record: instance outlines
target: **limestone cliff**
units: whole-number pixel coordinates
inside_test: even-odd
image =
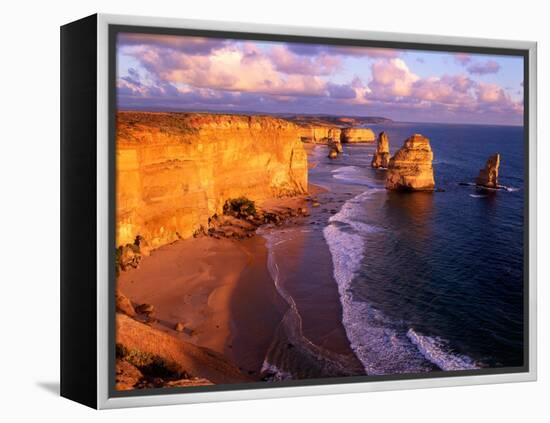
[[[353,128],[349,127],[347,128],[343,128],[341,132],[341,142],[346,143],[371,142],[374,142],[376,138],[375,134],[371,129],[367,128]]]
[[[320,125],[301,125],[299,131],[301,141],[308,143],[325,144],[340,137],[340,128],[333,127]]]
[[[486,163],[485,168],[481,169],[477,178],[476,179],[476,184],[480,186],[491,188],[498,188],[498,180],[500,161],[500,154],[496,153],[489,158]]]
[[[217,213],[221,213],[226,200],[243,196],[255,201],[269,198],[305,193],[307,189],[307,156],[299,138],[300,128],[293,123],[272,117],[183,113],[118,112],[117,118],[116,171],[116,245],[131,244],[139,234],[154,248],[181,238],[188,238],[197,231],[208,226],[209,218]]]
[[[389,161],[386,182],[386,188],[390,190],[425,191],[430,191],[434,190],[435,186],[432,163],[433,159],[433,155],[430,144],[429,139],[419,134],[414,134],[406,140],[404,144]]]
[[[378,136],[377,144],[377,148],[374,154],[371,164],[372,168],[387,168],[389,163],[390,158],[389,141],[389,137],[383,130]]]

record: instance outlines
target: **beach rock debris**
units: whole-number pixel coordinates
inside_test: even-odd
[[[119,246],[116,251],[116,269],[117,275],[120,271],[124,271],[133,268],[138,268],[142,257],[150,255],[150,248],[146,240],[141,235],[137,235],[133,243]]]
[[[147,316],[151,316],[155,313],[155,309],[154,305],[146,303],[145,303],[138,305],[135,309],[137,313],[146,315]]]
[[[435,187],[432,160],[433,162],[433,153],[430,144],[429,139],[419,134],[414,134],[405,141],[404,144],[389,161],[386,179],[386,189],[391,190],[414,191],[433,191]]]
[[[131,301],[123,294],[117,289],[115,294],[116,310],[129,316],[130,317],[136,317],[136,312],[133,306]]]
[[[496,153],[488,159],[484,168],[479,171],[479,175],[476,179],[476,185],[483,187],[490,188],[498,189],[498,181],[500,161],[500,153]]]
[[[338,152],[335,148],[331,148],[328,155],[328,158],[332,159],[336,159],[338,156]]]
[[[389,142],[389,138],[385,131],[379,133],[377,141],[377,148],[375,152],[371,163],[371,167],[376,168],[387,168],[389,164],[390,157]]]
[[[116,346],[116,374],[115,381],[117,390],[126,390],[150,388],[198,386],[211,385],[212,382],[204,378],[193,377],[186,372],[179,369],[177,365],[159,356],[135,349],[129,349],[119,343]]]
[[[207,235],[215,238],[232,238],[241,239],[254,236],[257,228],[263,225],[270,224],[278,226],[291,219],[310,215],[306,207],[278,207],[267,210],[262,209],[256,206],[254,201],[241,197],[239,198],[227,200],[223,208],[223,215],[216,214],[209,219],[209,226],[207,231]]]

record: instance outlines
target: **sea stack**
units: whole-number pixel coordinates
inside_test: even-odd
[[[341,129],[339,128],[330,128],[328,132],[328,138],[327,142],[329,147],[336,150],[338,154],[342,153],[344,151],[343,150],[340,139],[341,137]]]
[[[414,134],[405,141],[404,144],[389,161],[386,182],[386,189],[391,190],[418,191],[433,191],[435,187],[432,162],[433,160],[433,155],[429,139],[419,134]]]
[[[389,163],[390,158],[389,143],[389,138],[386,133],[383,131],[378,134],[377,148],[372,160],[371,165],[374,168],[387,168]]]
[[[370,142],[374,142],[376,138],[374,133],[371,129],[367,128],[353,128],[349,127],[347,128],[343,128],[341,132],[341,143],[353,143]]]
[[[477,178],[476,179],[476,185],[489,188],[498,188],[498,178],[500,162],[500,154],[496,153],[489,158],[486,163],[485,168],[481,169]]]

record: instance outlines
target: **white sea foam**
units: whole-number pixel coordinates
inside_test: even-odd
[[[261,370],[261,374],[267,374],[270,381],[275,381],[292,380],[292,374],[283,370],[279,369],[275,364],[270,363],[266,360],[264,360]]]
[[[478,194],[469,194],[470,197],[475,198],[486,198],[487,196],[488,195]]]
[[[352,290],[352,282],[360,268],[364,255],[366,233],[381,229],[363,223],[359,219],[364,212],[364,201],[376,190],[369,190],[346,202],[340,211],[329,219],[329,225],[325,227],[323,232],[333,258],[334,270],[334,276],[337,282],[343,310],[343,324],[352,349],[363,365],[367,374],[389,374],[409,372],[420,372],[430,370],[432,366],[404,335],[397,332],[381,311],[364,302],[355,299]]]
[[[366,184],[366,177],[364,174],[362,169],[356,166],[343,166],[338,168],[331,171],[333,178],[346,182],[350,183],[359,184]]]
[[[407,336],[410,340],[427,359],[445,371],[460,370],[476,369],[480,367],[476,362],[469,357],[453,352],[449,347],[448,342],[438,337],[432,337],[419,334],[411,328],[407,331]]]

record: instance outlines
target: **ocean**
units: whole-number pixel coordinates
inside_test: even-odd
[[[327,159],[327,146],[314,146],[310,154],[310,182],[329,190],[318,196],[321,204],[301,227],[264,229],[270,252],[269,266],[279,291],[290,305],[266,358],[263,371],[273,380],[362,374],[379,375],[523,366],[524,162],[523,127],[403,123],[370,126],[377,133],[383,130],[388,133],[392,155],[413,132],[429,137],[434,156],[434,175],[438,192],[428,193],[387,192],[384,187],[385,171],[369,167],[375,144],[344,145],[344,154],[334,160]],[[508,189],[489,192],[464,184],[471,183],[489,156],[497,152],[501,154],[500,183]]]

